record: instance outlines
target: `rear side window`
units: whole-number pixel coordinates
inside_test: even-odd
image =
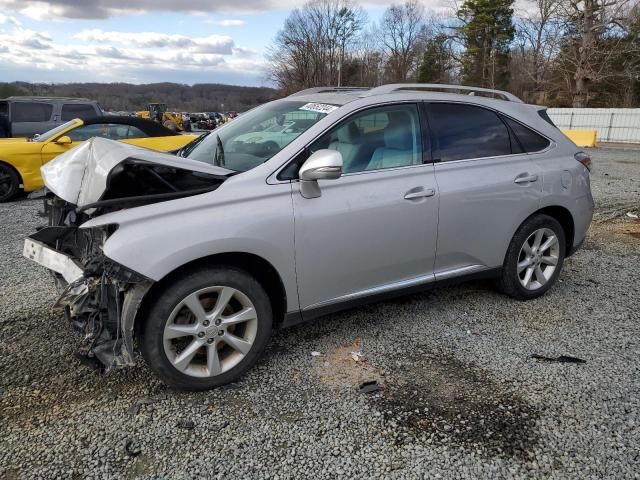
[[[8,106],[7,102],[0,102],[0,115],[4,114],[5,115],[7,114],[8,110]]]
[[[546,110],[539,110],[538,113],[539,116],[553,127],[558,128],[555,124],[551,119],[548,114]]]
[[[12,122],[46,122],[51,120],[54,105],[45,103],[15,102],[12,107]]]
[[[518,122],[506,117],[504,117],[505,122],[507,123],[514,133],[517,139],[525,152],[529,153],[536,152],[546,149],[550,143],[548,139],[526,127]]]
[[[96,112],[92,104],[65,104],[62,106],[61,121],[68,121],[77,118],[86,119],[91,118],[96,116]]]
[[[429,115],[429,121],[434,133],[436,156],[440,161],[447,161],[507,155],[512,154],[511,139],[508,129],[495,112],[484,108],[462,104],[434,103],[428,105]]]

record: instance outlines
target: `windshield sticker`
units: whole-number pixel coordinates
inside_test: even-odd
[[[309,111],[326,114],[330,113],[339,108],[333,105],[316,103],[309,103],[299,108],[300,110]]]

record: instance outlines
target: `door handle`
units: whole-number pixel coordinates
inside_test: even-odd
[[[427,197],[431,197],[435,195],[435,189],[425,189],[422,187],[417,187],[410,190],[404,195],[404,199],[409,200],[423,198]]]
[[[515,178],[514,183],[521,184],[536,182],[538,180],[538,176],[536,175],[531,175],[527,173],[519,175]]]

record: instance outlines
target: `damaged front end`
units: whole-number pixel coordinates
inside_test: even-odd
[[[153,284],[152,280],[108,258],[103,251],[104,245],[120,226],[113,224],[92,228],[82,228],[85,222],[107,213],[182,198],[215,190],[234,172],[101,139],[95,139],[62,155],[41,169],[48,191],[44,194],[45,214],[48,218],[48,225],[26,239],[23,255],[51,271],[60,294],[57,304],[64,307],[65,315],[75,329],[81,333],[85,341],[81,354],[92,360],[98,359],[107,371],[113,368],[134,365],[134,323],[143,299]]]
[[[75,329],[83,336],[84,344],[81,354],[99,360],[106,370],[119,367],[134,365],[133,352],[133,329],[136,315],[143,298],[152,285],[153,281],[107,258],[102,252],[103,243],[118,226],[88,229],[80,229],[70,219],[77,219],[74,209],[61,199],[54,197],[45,200],[50,218],[60,216],[63,211],[65,220],[62,224],[45,227],[25,240],[24,256],[49,269],[52,273],[60,296],[55,306],[64,306],[65,315]]]

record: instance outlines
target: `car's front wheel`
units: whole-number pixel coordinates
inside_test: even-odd
[[[558,221],[547,215],[539,214],[531,217],[521,225],[510,243],[503,266],[500,281],[500,288],[511,297],[521,300],[527,300],[539,297],[553,286],[560,274],[565,256],[566,248],[566,242],[564,230]]]
[[[0,162],[0,202],[4,202],[13,199],[20,189],[20,179],[14,170],[7,165]]]
[[[265,349],[272,330],[272,312],[268,296],[260,284],[246,272],[232,267],[198,270],[175,279],[173,283],[154,295],[155,299],[149,310],[139,338],[141,350],[147,364],[162,381],[175,388],[185,390],[204,390],[219,386],[236,380],[255,364]]]

